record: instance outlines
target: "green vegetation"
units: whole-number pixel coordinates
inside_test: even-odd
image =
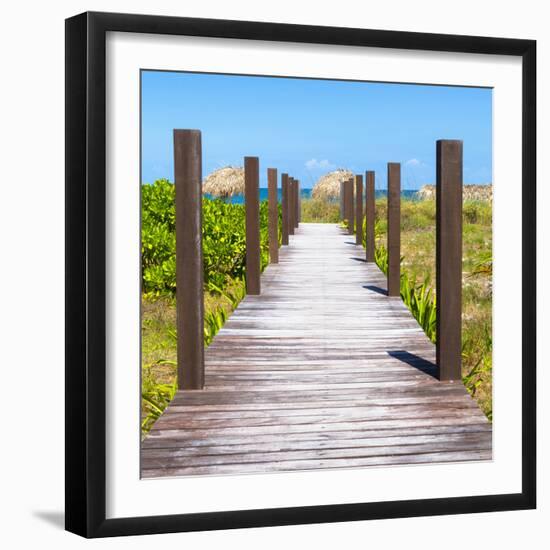
[[[175,186],[163,178],[150,185],[142,185],[142,387],[142,432],[146,433],[170,401],[176,390],[176,310],[175,297],[176,283],[175,260]],[[203,233],[205,323],[204,341],[207,346],[243,297],[245,293],[244,279],[246,267],[245,224],[245,205],[229,204],[218,199],[214,200],[203,198]],[[261,270],[265,268],[269,262],[268,221],[267,201],[260,204]]]
[[[173,397],[177,389],[176,378],[177,339],[176,320],[176,304],[174,296],[149,297],[143,296],[142,303],[142,433],[146,434]],[[243,280],[236,280],[218,295],[205,292],[205,313],[204,342],[207,347],[245,294],[245,286]]]
[[[462,328],[463,380],[467,389],[476,400],[488,418],[492,420],[492,212],[491,203],[487,201],[465,201],[463,207],[463,301]],[[435,343],[435,289],[431,282],[435,280],[435,202],[431,200],[419,201],[401,200],[401,240],[402,260],[401,293],[402,298],[430,339]],[[376,262],[383,272],[387,272],[386,232],[387,228],[387,199],[378,199],[376,203],[375,237],[376,241]]]
[[[339,223],[339,202],[328,201],[318,198],[313,198],[309,199],[301,199],[301,221],[304,223]]]
[[[143,291],[148,298],[154,297],[172,295],[176,289],[175,256],[175,186],[167,180],[161,179],[150,185],[142,185],[142,265]],[[224,289],[233,279],[242,279],[245,272],[246,247],[245,242],[245,207],[241,204],[230,204],[218,199],[203,198],[203,231],[204,283],[207,290],[217,292]],[[267,201],[261,201],[260,207],[261,251],[261,268],[264,269],[269,260],[268,235],[267,222],[268,212]]]

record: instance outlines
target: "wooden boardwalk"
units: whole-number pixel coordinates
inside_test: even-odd
[[[364,249],[355,245],[355,237],[329,224],[300,224],[289,245],[279,249],[279,264],[270,264],[262,276],[262,294],[245,298],[205,352],[205,390],[179,392],[141,445],[142,477],[254,473],[491,459],[492,427],[460,382],[439,382],[435,377],[435,348],[400,299],[386,296],[386,279],[375,264],[364,263]]]

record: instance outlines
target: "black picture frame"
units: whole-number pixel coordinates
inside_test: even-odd
[[[528,509],[536,507],[536,126],[536,42],[531,40],[449,35],[237,21],[89,12],[66,19],[66,530],[87,537],[98,537],[332,522]],[[106,35],[107,31],[179,35],[304,43],[505,55],[520,57],[523,65],[522,178],[522,464],[522,492],[513,494],[267,509],[105,519],[106,399],[105,353],[106,349],[106,238],[105,145]]]

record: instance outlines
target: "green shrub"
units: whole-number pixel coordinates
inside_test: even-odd
[[[141,227],[142,249],[142,291],[149,296],[171,295],[176,291],[176,271],[175,252],[176,248],[175,227],[175,186],[166,179],[156,180],[152,185],[146,184],[142,185],[142,223]],[[245,216],[245,206],[241,204],[230,204],[218,199],[203,198],[203,223],[202,234],[205,289],[225,289],[231,279],[244,278],[246,267]],[[261,267],[262,271],[269,262],[268,224],[268,208],[267,201],[261,201],[260,206]]]

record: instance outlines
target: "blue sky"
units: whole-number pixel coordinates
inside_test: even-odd
[[[435,181],[435,140],[440,139],[462,139],[464,143],[464,183],[489,183],[492,179],[492,93],[491,89],[357,82],[142,71],[142,180],[149,183],[159,178],[173,179],[173,128],[193,128],[202,130],[203,175],[226,165],[243,166],[243,156],[258,156],[260,160],[260,185],[266,187],[266,169],[271,166],[300,180],[303,188],[311,187],[321,175],[336,168],[346,168],[360,174],[367,170],[376,170],[376,188],[386,188],[386,162],[402,162],[402,189],[413,189]]]

